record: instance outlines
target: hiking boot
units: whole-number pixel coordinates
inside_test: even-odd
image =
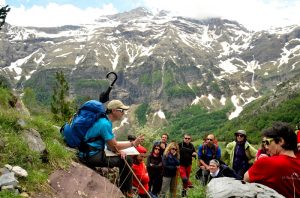
[[[185,189],[183,189],[181,193],[181,197],[187,197],[187,194]]]

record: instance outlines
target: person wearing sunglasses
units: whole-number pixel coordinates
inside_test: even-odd
[[[254,161],[256,157],[257,150],[247,141],[247,135],[245,130],[238,130],[235,134],[235,141],[231,142],[226,145],[226,151],[228,155],[223,155],[225,156],[229,156],[229,159],[227,159],[227,163],[230,168],[231,168],[239,175],[243,178],[244,174],[249,168]]]
[[[175,197],[176,187],[176,182],[177,178],[176,177],[177,169],[179,166],[180,153],[178,152],[179,148],[177,143],[176,142],[173,142],[169,143],[164,152],[162,160],[163,164],[163,179],[161,191],[159,195],[160,198],[171,197]],[[168,192],[170,196],[167,196]]]
[[[162,156],[168,144],[167,142],[168,140],[168,135],[169,134],[165,133],[161,135],[161,140],[154,142],[154,145],[159,145],[160,147],[160,153]]]
[[[120,150],[134,146],[138,146],[144,138],[143,135],[137,137],[134,141],[130,142],[117,142],[114,134],[112,130],[112,122],[116,121],[121,120],[123,116],[125,111],[129,109],[129,106],[125,105],[119,100],[111,100],[107,105],[107,117],[102,117],[98,119],[95,123],[87,132],[85,139],[89,139],[97,137],[101,137],[101,139],[88,143],[91,148],[88,155],[80,160],[89,167],[119,167],[120,183],[120,189],[126,197],[132,197],[132,174],[129,167],[126,166],[125,159],[129,165],[132,165],[132,158],[126,157],[126,153]],[[107,157],[104,150],[106,146],[112,151],[119,154],[118,156]]]
[[[266,148],[266,145],[269,145],[269,143],[266,137],[263,137],[263,140],[262,140],[260,148],[258,150],[258,152],[257,152],[255,161],[263,157],[269,157],[270,155],[269,156],[269,152]]]
[[[192,182],[189,180],[192,166],[192,160],[193,156],[195,159],[197,154],[194,146],[191,142],[191,135],[187,134],[185,134],[183,138],[183,141],[178,144],[179,145],[180,157],[180,168],[179,166],[180,175],[182,182],[183,189],[182,192],[182,197],[186,197],[186,192],[188,188],[193,188]]]
[[[279,122],[275,122],[272,127],[267,129],[263,131],[263,135],[266,141],[266,149],[270,152],[270,157],[262,158],[256,161],[250,169],[245,173],[244,177],[244,181],[249,182],[253,182],[262,184],[267,186],[273,189],[282,195],[288,198],[296,198],[300,197],[300,157],[299,153],[296,153],[297,147],[297,138],[293,128],[287,123]]]
[[[150,179],[149,184],[149,190],[153,195],[158,196],[159,193],[161,189],[162,183],[162,169],[163,171],[162,162],[162,156],[160,153],[161,148],[160,147],[159,145],[154,145],[150,154],[147,158],[147,163],[146,163],[149,176]]]
[[[204,187],[206,185],[208,181],[209,171],[209,161],[213,159],[215,159],[220,160],[221,156],[221,150],[219,146],[217,145],[215,137],[213,134],[209,134],[204,140],[204,143],[198,147],[198,164],[200,169],[197,171],[198,175],[197,177],[200,178],[201,183]]]

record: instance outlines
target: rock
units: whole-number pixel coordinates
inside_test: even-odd
[[[11,171],[15,173],[16,176],[23,177],[27,177],[28,175],[27,171],[22,168],[18,166],[14,166]]]
[[[0,171],[1,175],[11,172],[10,171],[8,168],[4,167],[5,168],[0,168]]]
[[[117,198],[124,197],[120,190],[114,184],[110,183],[108,179],[100,175],[95,171],[85,166],[78,163],[73,162],[69,170],[58,170],[51,174],[49,178],[49,182],[51,187],[55,190],[56,197],[67,198],[80,198],[84,197],[103,198]],[[38,197],[37,195],[32,197]]]
[[[29,195],[25,192],[23,192],[19,195],[22,197],[29,197]]]
[[[6,163],[5,168],[6,168],[10,171],[11,171],[13,167],[11,165],[7,164]]]
[[[25,129],[26,123],[23,119],[19,119],[17,122],[17,125],[21,128],[23,129],[24,127]]]
[[[39,132],[34,129],[30,129],[28,130],[24,130],[22,134],[22,135],[24,139],[27,143],[30,149],[34,151],[36,151],[42,153],[45,149],[46,148],[45,144],[41,138]]]
[[[14,186],[12,185],[6,185],[1,187],[1,191],[6,190],[12,192],[16,191],[15,190]]]
[[[22,100],[18,99],[16,103],[15,108],[22,114],[28,116],[30,116],[30,112],[29,111],[25,106]]]
[[[215,178],[211,180],[207,186],[206,197],[209,198],[230,198],[228,197],[237,198],[268,198],[272,197],[273,198],[283,198],[285,197],[278,193],[274,190],[264,185],[256,183],[246,183],[242,181],[231,178],[226,177],[223,177],[219,178]]]
[[[4,186],[13,185],[14,187],[17,186],[18,182],[14,176],[14,173],[10,172],[11,173],[7,173],[0,176],[0,187]]]

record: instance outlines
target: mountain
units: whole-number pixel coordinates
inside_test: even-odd
[[[105,90],[110,83],[105,77],[109,71],[115,71],[118,75],[118,79],[112,93],[111,98],[120,98],[129,104],[147,104],[150,108],[149,114],[153,115],[158,112],[164,112],[175,113],[192,104],[199,104],[210,110],[222,108],[230,103],[234,107],[228,114],[229,119],[237,117],[246,105],[268,93],[273,92],[280,83],[299,76],[300,70],[300,26],[292,26],[257,32],[247,30],[244,26],[237,22],[218,18],[209,18],[201,20],[172,16],[168,12],[164,11],[154,14],[144,8],[138,8],[128,12],[107,16],[102,16],[92,24],[85,24],[78,26],[66,26],[50,28],[24,27],[19,27],[6,24],[0,33],[0,77],[15,88],[21,90],[25,87],[31,87],[36,91],[38,100],[45,102],[50,101],[51,91],[55,81],[54,73],[60,69],[64,72],[70,84],[70,93],[72,97],[83,98],[87,96],[94,98],[98,98],[100,92]]]

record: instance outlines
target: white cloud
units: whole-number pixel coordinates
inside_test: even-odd
[[[5,0],[0,0],[0,6],[6,5]]]
[[[234,20],[242,24],[249,29],[257,30],[270,28],[271,26],[275,27],[296,24],[300,25],[300,18],[296,16],[300,9],[300,1],[298,0],[287,1],[279,0],[268,0],[270,1],[262,0],[183,0],[145,0],[146,6],[155,9],[160,9],[169,10],[179,15],[197,18],[217,17],[221,17],[225,19]]]
[[[209,17],[220,17],[224,19],[234,20],[244,25],[246,28],[256,30],[267,29],[271,27],[275,27],[296,24],[300,25],[300,18],[297,17],[300,9],[300,0],[157,0],[129,1],[124,0],[124,4],[129,5],[125,7],[144,6],[152,10],[168,10],[177,15],[201,19]],[[60,5],[53,3],[51,3],[45,6],[35,6],[27,9],[23,6],[19,7],[13,7],[7,17],[7,22],[14,25],[25,26],[56,26],[70,24],[72,25],[90,23],[102,15],[113,14],[118,13],[117,9],[121,8],[123,5],[115,5],[111,3],[98,8],[92,7],[85,9],[81,9],[70,4]],[[0,0],[0,5],[5,4],[5,0]]]
[[[112,4],[107,4],[100,8],[92,8],[90,7],[85,9],[81,9],[69,4],[59,5],[55,3],[49,3],[46,7],[40,6],[34,6],[28,9],[23,6],[19,7],[12,7],[11,11],[7,17],[7,22],[14,25],[21,26],[25,26],[48,27],[66,25],[74,25],[91,23],[100,16],[103,15],[115,14],[117,11]]]

